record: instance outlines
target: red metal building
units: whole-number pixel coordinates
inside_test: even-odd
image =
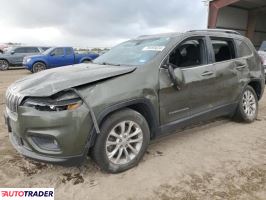
[[[253,42],[256,47],[259,47],[262,41],[266,40],[266,0],[211,0],[209,6],[208,28],[220,28],[237,30],[242,34],[250,38]]]

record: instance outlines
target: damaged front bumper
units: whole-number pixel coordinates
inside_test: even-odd
[[[37,160],[47,162],[71,165],[76,165],[84,160],[87,155],[88,150],[86,146],[89,139],[89,134],[93,124],[87,108],[84,104],[77,109],[72,111],[48,112],[40,111],[20,105],[17,112],[13,112],[6,107],[5,115],[5,120],[8,128],[10,141],[16,150],[24,156]]]

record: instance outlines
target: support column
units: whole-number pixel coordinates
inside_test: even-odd
[[[248,13],[248,17],[247,28],[246,37],[248,37],[253,43],[254,41],[254,39],[256,26],[257,12],[255,11],[249,11]]]
[[[209,9],[208,24],[208,28],[216,28],[217,21],[219,12],[220,9],[224,7],[237,2],[241,0],[214,0],[209,3]]]

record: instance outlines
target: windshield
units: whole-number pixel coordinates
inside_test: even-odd
[[[261,44],[260,51],[266,51],[266,41],[265,41]]]
[[[52,51],[56,48],[54,47],[52,48],[50,48],[43,52],[42,54],[47,55],[51,53],[51,51]]]
[[[165,48],[166,45],[170,42],[170,38],[168,37],[158,37],[160,38],[145,39],[141,39],[131,40],[120,44],[114,47],[104,54],[99,57],[93,61],[93,63],[100,64],[121,65],[142,65],[148,62]]]

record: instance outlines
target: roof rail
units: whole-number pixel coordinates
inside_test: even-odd
[[[231,34],[242,35],[238,32],[233,30],[225,29],[204,29],[206,30],[202,29],[204,30],[191,30],[187,32],[206,32],[204,31],[209,32],[218,32]]]

